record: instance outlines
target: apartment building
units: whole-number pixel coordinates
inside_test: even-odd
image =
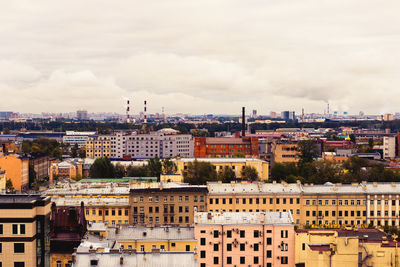
[[[383,139],[383,159],[388,160],[393,160],[396,156],[396,136],[394,135],[392,136],[384,136]]]
[[[187,167],[190,162],[194,162],[196,160],[200,162],[208,162],[214,166],[217,172],[222,171],[226,167],[231,168],[235,173],[237,178],[241,178],[241,170],[245,167],[253,167],[257,171],[259,179],[263,181],[267,181],[269,177],[269,162],[258,159],[252,158],[178,158],[171,160],[176,164],[177,168],[177,172],[176,173],[182,176]]]
[[[41,155],[35,155],[31,154],[28,158],[29,158],[29,163],[33,168],[35,172],[36,176],[35,178],[38,179],[44,179],[49,177],[49,170],[51,163],[50,158],[49,156]]]
[[[91,136],[87,138],[86,147],[86,157],[91,159],[95,159],[105,157],[110,157],[111,155],[111,142],[108,138],[107,136]]]
[[[151,252],[158,248],[160,251],[177,252],[194,251],[197,244],[194,233],[194,227],[140,227],[130,226],[128,227],[109,227],[107,231],[108,233],[105,239],[115,241],[114,248],[125,249],[133,249],[139,252]]]
[[[376,229],[359,229],[355,230],[337,229],[298,229],[295,234],[295,259],[296,267],[301,267],[308,266],[312,267],[325,266],[337,267],[345,265],[348,266],[372,266],[376,267],[399,266],[400,261],[398,256],[400,251],[398,242],[393,240],[388,234]]]
[[[49,233],[50,203],[50,198],[37,195],[6,195],[0,195],[0,266],[28,267],[41,267],[48,266],[49,249],[49,245],[46,241]]]
[[[94,161],[95,160],[86,158],[84,159],[75,158],[73,159],[67,159],[63,161],[50,164],[49,172],[49,181],[52,182],[56,178],[70,178],[70,179],[78,177],[85,178],[89,176],[89,170]]]
[[[110,145],[110,153],[109,157],[119,159],[123,158],[134,159],[148,159],[156,157],[161,158],[169,158],[177,156],[184,157],[193,157],[193,137],[188,134],[169,134],[169,132],[159,130],[161,131],[151,132],[148,134],[142,134],[121,132],[117,132],[112,135],[104,135],[98,138],[108,141],[104,144],[108,149],[108,145]],[[94,154],[91,151],[88,157],[95,158],[101,157],[100,153]],[[87,147],[87,151],[91,149],[91,143],[89,138]],[[103,147],[102,143],[99,142],[97,150]]]
[[[274,145],[273,154],[273,161],[279,163],[293,162],[296,163],[299,161],[298,153],[298,144],[296,143],[278,143]]]
[[[14,189],[20,191],[24,191],[28,189],[29,185],[29,159],[20,156],[16,154],[11,154],[1,157],[0,158],[0,169],[7,171],[7,179],[10,179],[13,185]]]
[[[243,154],[247,157],[258,157],[258,137],[242,137],[238,138],[234,137],[221,137],[217,138],[213,137],[196,137],[194,141],[194,157],[198,158],[215,157],[231,157],[235,154]]]
[[[290,212],[200,212],[195,214],[195,234],[197,242],[198,263],[200,267],[213,266],[265,266],[269,267],[276,266],[294,266],[295,255],[294,242],[294,224]]]
[[[131,188],[129,201],[131,218],[130,224],[135,224],[152,226],[167,225],[175,225],[188,226],[193,225],[194,219],[193,215],[195,210],[206,211],[206,206],[207,186],[192,186],[185,184],[178,184],[170,183],[164,184],[153,183],[141,188]]]
[[[89,136],[92,136],[96,134],[96,132],[84,132],[70,131],[66,131],[66,133],[63,137],[63,143],[68,144],[72,147],[76,145],[79,147],[77,148],[82,148],[86,146],[86,142],[87,142]]]
[[[245,182],[239,183],[207,183],[208,193],[207,211],[212,212],[291,212],[293,219],[296,224],[301,224],[301,204],[302,192],[300,184],[274,183],[249,183]]]

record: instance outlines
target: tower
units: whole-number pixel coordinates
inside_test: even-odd
[[[145,99],[144,104],[144,123],[147,123],[147,102]]]
[[[129,114],[130,108],[129,104],[130,106],[130,101],[131,100],[127,99],[126,114],[126,122],[129,123],[130,123],[130,116]]]

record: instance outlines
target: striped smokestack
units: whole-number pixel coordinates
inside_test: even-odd
[[[144,123],[147,123],[147,102],[145,99],[144,104]]]
[[[242,107],[242,137],[246,136],[245,135],[245,127],[246,129],[245,122],[245,107]]]

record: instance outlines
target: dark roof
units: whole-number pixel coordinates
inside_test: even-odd
[[[1,194],[0,197],[0,209],[27,209],[32,208],[35,206],[44,206],[49,203],[51,201],[50,197],[43,197],[40,195],[15,194],[14,194]]]

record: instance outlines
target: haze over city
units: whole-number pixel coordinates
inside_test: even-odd
[[[318,1],[314,0],[296,1],[287,0],[273,1],[199,1],[158,0],[152,1],[1,1],[0,20],[0,90],[3,110],[19,112],[68,112],[83,108],[93,112],[103,111],[124,113],[125,98],[131,98],[134,114],[142,110],[142,101],[148,99],[148,112],[159,112],[164,105],[167,114],[181,112],[195,114],[213,113],[236,114],[241,106],[257,109],[259,114],[268,114],[272,110],[295,110],[298,114],[303,107],[308,112],[323,112],[329,100],[332,111],[347,112],[356,114],[360,111],[370,114],[396,112],[399,81],[400,55],[397,50],[400,39],[400,26],[398,14],[400,1],[364,1],[358,0]]]

